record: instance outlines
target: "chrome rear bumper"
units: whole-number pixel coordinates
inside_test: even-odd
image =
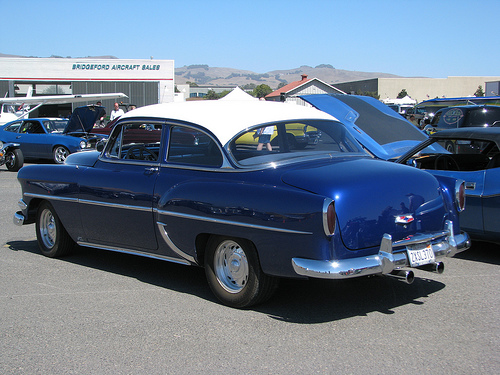
[[[389,274],[396,269],[404,267],[411,267],[405,250],[406,246],[420,244],[424,244],[433,242],[431,246],[436,259],[444,257],[451,257],[460,252],[468,249],[471,245],[470,237],[467,233],[463,232],[455,236],[453,230],[453,222],[447,221],[445,230],[431,234],[421,235],[415,235],[399,241],[392,242],[392,238],[388,233],[383,236],[378,254],[369,256],[348,259],[334,260],[316,260],[301,258],[292,258],[292,264],[295,272],[299,275],[315,278],[336,279],[340,279],[379,274]],[[402,248],[402,250],[394,253],[393,248]],[[442,240],[434,241],[441,238]]]

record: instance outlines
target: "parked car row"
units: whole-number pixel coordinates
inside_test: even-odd
[[[69,119],[53,118],[31,118],[15,120],[0,127],[0,140],[7,145],[12,145],[5,152],[5,162],[8,169],[12,171],[18,171],[22,166],[24,160],[50,160],[58,164],[63,164],[69,154],[80,151],[95,149],[99,142],[107,137],[103,135],[90,133],[95,123],[104,114],[104,107],[91,105],[76,108]]]
[[[42,253],[50,258],[65,255],[76,245],[145,256],[187,265],[204,267],[208,283],[214,294],[223,304],[239,308],[248,307],[271,298],[281,278],[317,278],[342,279],[374,275],[387,275],[413,282],[413,267],[440,273],[445,269],[442,260],[470,247],[470,238],[500,242],[500,231],[496,222],[500,212],[500,128],[488,127],[443,130],[428,136],[376,99],[362,96],[326,94],[302,96],[313,108],[282,103],[206,101],[146,106],[128,113],[103,129],[101,135],[89,135],[90,126],[81,128],[87,149],[94,149],[98,140],[108,137],[101,151],[75,152],[65,158],[63,165],[29,165],[17,172],[23,194],[13,221],[18,225],[35,224],[38,244]],[[267,134],[268,147],[261,147],[263,133]],[[30,119],[18,122],[20,128],[35,121]],[[50,129],[50,123],[37,120],[46,129]],[[11,155],[17,145],[9,143]],[[443,113],[436,120],[454,115]],[[65,125],[75,134],[74,126]]]

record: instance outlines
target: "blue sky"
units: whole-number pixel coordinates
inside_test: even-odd
[[[497,31],[500,18],[500,0],[412,0],[309,0],[252,0],[246,1],[230,0],[99,0],[44,0],[0,0],[2,12],[2,45],[0,53],[28,56],[47,57],[54,55],[75,57],[111,55],[124,59],[173,59],[176,67],[194,64],[206,64],[216,67],[228,67],[262,73],[274,70],[291,69],[304,65],[330,64],[338,69],[391,73],[407,77],[420,76],[439,78],[451,76],[500,76],[500,51]]]

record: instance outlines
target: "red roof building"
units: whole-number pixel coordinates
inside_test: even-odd
[[[332,93],[343,94],[343,92],[317,78],[308,79],[306,74],[302,74],[301,80],[292,82],[282,87],[267,95],[265,99],[269,101],[299,101],[304,102],[297,96],[301,95],[318,94]]]

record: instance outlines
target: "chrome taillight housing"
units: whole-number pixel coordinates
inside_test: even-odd
[[[455,198],[458,212],[462,212],[465,208],[465,181],[461,180],[457,180],[455,186]]]
[[[336,221],[335,202],[329,198],[325,198],[323,205],[323,223],[324,231],[327,236],[331,236],[335,234]]]

